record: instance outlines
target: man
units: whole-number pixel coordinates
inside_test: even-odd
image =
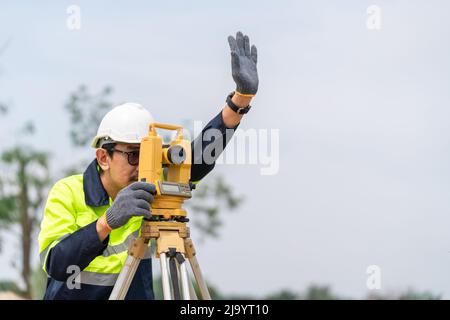
[[[39,235],[39,248],[41,261],[48,276],[47,290],[43,299],[108,299],[120,271],[126,258],[128,246],[138,234],[143,217],[150,218],[155,186],[144,182],[137,182],[140,140],[148,134],[148,124],[153,121],[151,114],[139,104],[127,103],[113,109],[103,118],[92,144],[96,151],[96,157],[83,174],[67,177],[57,182],[50,191],[46,205]],[[226,129],[236,129],[242,117],[250,108],[250,101],[258,90],[257,54],[255,45],[250,48],[249,38],[238,31],[235,38],[231,36],[228,39],[231,51],[232,73],[237,89],[227,97],[227,102],[221,112],[206,125],[199,137],[192,142],[192,150],[204,150],[218,144],[222,151],[231,137],[225,135]],[[145,257],[140,264],[129,289],[126,299],[153,299],[151,263],[150,257]],[[213,155],[213,162],[202,161],[202,155],[193,151],[193,163],[191,169],[191,182],[196,183],[211,171],[220,152]],[[218,129],[223,136],[203,142],[203,135],[210,129]]]

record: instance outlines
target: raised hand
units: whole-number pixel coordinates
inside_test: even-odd
[[[236,33],[236,38],[229,36],[228,40],[231,52],[232,75],[236,85],[236,92],[238,95],[251,97],[255,95],[258,89],[259,82],[256,64],[257,64],[257,50],[254,44],[250,47],[249,37],[246,35],[244,36],[240,31]]]

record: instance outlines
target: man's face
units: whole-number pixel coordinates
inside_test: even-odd
[[[110,161],[109,166],[110,175],[111,179],[117,187],[121,189],[127,186],[133,182],[138,181],[138,164],[134,164],[133,160],[135,160],[136,152],[138,152],[140,148],[140,144],[133,144],[117,143],[113,155],[109,160]],[[122,152],[133,152],[134,154],[129,155]],[[129,163],[129,157],[132,164]]]

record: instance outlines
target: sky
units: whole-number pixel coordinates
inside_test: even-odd
[[[189,1],[112,3],[105,1],[50,1],[13,3],[2,0],[0,4],[0,43],[9,43],[0,56],[0,100],[10,104],[10,113],[0,119],[0,151],[21,141],[18,130],[28,119],[35,122],[37,133],[26,141],[36,148],[51,151],[55,179],[62,178],[62,169],[78,160],[93,157],[94,149],[73,149],[68,142],[69,119],[63,107],[69,95],[82,83],[95,93],[110,84],[114,89],[112,105],[127,101],[138,102],[147,107],[159,122],[181,123],[186,119],[207,122],[222,109],[227,94],[234,89],[227,37],[242,30],[258,48],[259,89],[252,108],[240,124],[240,129],[258,132],[258,138],[278,142],[273,157],[280,162],[275,174],[263,175],[261,159],[255,164],[218,164],[213,174],[224,175],[236,194],[246,197],[243,205],[236,211],[223,213],[224,224],[219,237],[197,244],[198,258],[207,279],[227,294],[255,293],[261,296],[285,288],[298,292],[304,291],[311,283],[328,285],[338,294],[358,299],[371,292],[386,293],[413,289],[432,292],[450,299],[450,281],[447,275],[450,259],[449,211],[450,207],[450,129],[447,123],[450,116],[450,58],[448,1],[324,1]],[[4,250],[0,256],[0,278],[18,277],[15,269],[10,266],[15,240],[7,234],[3,242]],[[80,9],[80,29],[69,30],[67,8],[72,5]],[[380,289],[369,289],[367,268],[374,265],[380,269]],[[379,29],[370,29],[366,23],[373,15],[367,9],[374,4],[379,11]]]

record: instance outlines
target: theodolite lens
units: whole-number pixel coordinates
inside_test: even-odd
[[[184,162],[186,158],[186,153],[183,147],[179,145],[174,145],[170,147],[169,146],[167,153],[168,160],[173,164],[178,165]]]

